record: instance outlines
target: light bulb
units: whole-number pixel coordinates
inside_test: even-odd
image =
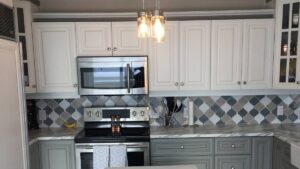
[[[164,17],[160,11],[156,10],[154,12],[154,16],[152,18],[152,37],[155,38],[158,43],[163,42],[165,37],[165,21]]]
[[[141,12],[139,13],[140,17],[139,15],[137,22],[138,20],[138,37],[141,38],[146,38],[150,37],[150,21],[149,16],[145,13],[147,12]]]

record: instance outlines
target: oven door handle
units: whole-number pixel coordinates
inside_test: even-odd
[[[128,62],[127,67],[127,92],[130,93],[130,65]]]

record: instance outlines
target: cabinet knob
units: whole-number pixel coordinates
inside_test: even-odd
[[[232,165],[231,169],[235,169],[234,165],[233,167]]]
[[[33,83],[32,88],[36,88],[36,85],[34,84]]]
[[[181,82],[181,86],[184,86],[184,82]]]
[[[114,46],[113,51],[117,51],[117,47],[115,47]]]
[[[73,87],[76,88],[78,87],[78,84],[73,84]]]
[[[176,81],[175,86],[178,86],[180,84],[177,82]]]
[[[237,146],[234,144],[232,144],[231,147],[234,148]]]
[[[181,144],[180,149],[184,149],[184,146],[182,145]]]
[[[236,83],[239,85],[241,85],[241,82],[239,81]]]
[[[245,81],[242,83],[245,85],[248,83]]]
[[[111,51],[112,50],[110,46],[109,48],[108,46],[107,51]]]

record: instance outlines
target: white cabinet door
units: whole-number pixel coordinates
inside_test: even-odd
[[[268,19],[254,20],[250,19],[248,20],[244,20],[244,24],[243,57],[243,65],[242,67],[243,71],[242,80],[242,89],[268,89],[272,88],[272,73],[273,57],[274,35],[274,19]]]
[[[166,25],[166,35],[165,39],[163,43],[159,43],[152,41],[150,44],[149,59],[150,69],[149,73],[150,79],[150,92],[161,91],[174,91],[179,90],[179,70],[178,65],[179,56],[179,51],[178,45],[179,41],[179,34],[178,32],[179,22],[175,21],[169,21]]]
[[[239,89],[241,88],[241,72],[242,40],[242,28],[243,20],[217,20],[212,22],[212,71],[212,77],[211,81],[212,85],[211,86],[213,90],[217,90],[222,89],[226,90]]]
[[[33,23],[34,47],[35,59],[36,63],[37,87],[37,92],[44,93],[69,92],[77,92],[77,84],[75,60],[76,56],[75,45],[75,23],[53,23],[39,23]]]
[[[180,91],[195,90],[209,90],[210,86],[210,57],[211,21],[181,21],[180,24],[180,84]]]
[[[137,31],[137,23],[135,22],[113,22],[112,25],[112,29],[113,49],[113,54],[114,56],[118,56],[147,55],[148,53],[148,48],[147,39],[144,39],[138,38]]]
[[[112,54],[111,30],[111,22],[78,22],[80,23],[76,23],[76,27],[77,49],[77,55],[80,56],[111,56]]]

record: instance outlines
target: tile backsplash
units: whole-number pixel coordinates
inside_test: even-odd
[[[182,110],[177,113],[173,114],[172,126],[180,126],[188,124],[188,105],[189,101],[193,101],[194,107],[194,123],[197,125],[227,125],[250,124],[269,124],[292,123],[300,123],[300,95],[259,95],[255,96],[218,96],[196,97],[181,97],[177,98],[183,105]],[[150,98],[148,96],[139,95],[135,96],[84,96],[78,99],[52,99],[36,100],[40,127],[59,127],[63,126],[64,122],[69,122],[77,121],[77,127],[83,127],[83,107],[99,106],[103,107],[130,106],[151,106],[151,111],[150,113],[152,126],[160,126],[164,125],[163,121],[165,112],[162,103],[163,98],[158,97]],[[283,115],[277,115],[277,106],[283,106]]]

